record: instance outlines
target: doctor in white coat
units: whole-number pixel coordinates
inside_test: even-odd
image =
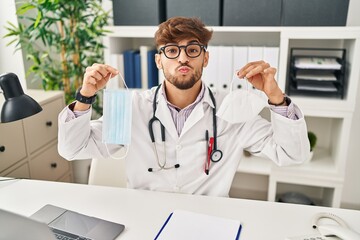
[[[306,125],[302,112],[279,88],[274,78],[276,70],[263,61],[249,63],[238,71],[238,78],[247,78],[253,86],[267,94],[271,115],[271,123],[242,105],[233,116],[241,116],[243,110],[248,114],[232,122],[216,113],[221,107],[226,94],[215,90],[210,90],[201,79],[203,68],[207,66],[210,55],[206,48],[212,34],[199,19],[193,18],[174,17],[161,24],[155,35],[155,40],[158,52],[155,57],[157,67],[163,71],[165,79],[162,85],[142,92],[134,92],[132,98],[131,144],[127,148],[127,156],[122,161],[126,161],[127,186],[131,188],[219,196],[228,196],[231,184],[244,150],[258,156],[266,157],[280,165],[301,164],[308,156],[310,151]],[[82,87],[78,92],[75,102],[66,107],[59,115],[59,135],[58,148],[60,155],[69,160],[95,158],[105,158],[125,146],[116,144],[104,144],[102,140],[102,119],[91,121],[91,104],[97,91],[104,88],[110,76],[115,76],[119,72],[110,66],[102,64],[96,64],[86,69]],[[152,124],[153,140],[149,130],[149,121],[155,116],[157,120]],[[162,136],[160,122],[164,128],[164,140]]]

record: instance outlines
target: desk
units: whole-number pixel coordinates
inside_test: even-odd
[[[237,199],[178,194],[98,186],[66,183],[31,180],[14,180],[0,182],[0,208],[24,215],[29,216],[46,204],[51,204],[89,215],[124,224],[127,229],[117,238],[121,240],[125,239],[140,240],[153,239],[168,216],[175,209],[180,209],[240,220],[243,224],[241,239],[252,240],[281,240],[288,236],[295,236],[315,233],[311,226],[311,220],[313,215],[319,212],[330,212],[341,217],[356,231],[360,232],[360,211],[280,203]]]

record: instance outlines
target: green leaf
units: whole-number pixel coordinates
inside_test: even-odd
[[[26,3],[21,6],[20,7],[16,12],[17,15],[22,15],[28,11],[28,10],[33,9],[36,7],[30,3]]]
[[[42,12],[40,11],[38,11],[37,17],[34,24],[34,28],[38,28],[37,27],[39,24],[42,18]]]
[[[6,46],[10,46],[11,45],[19,39],[13,39],[13,40],[6,44]]]

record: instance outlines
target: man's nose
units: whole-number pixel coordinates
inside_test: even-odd
[[[189,58],[186,53],[186,49],[185,48],[181,48],[180,50],[180,54],[179,55],[178,60],[180,63],[184,63],[189,62]]]

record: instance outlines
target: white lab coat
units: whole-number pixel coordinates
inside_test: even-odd
[[[179,137],[165,99],[162,94],[158,94],[156,115],[165,127],[166,137],[165,150],[162,145],[159,124],[154,124],[154,132],[158,154],[160,161],[164,161],[166,151],[167,166],[173,166],[180,163],[180,168],[152,172],[148,172],[148,168],[158,168],[156,155],[149,134],[148,123],[154,113],[152,105],[155,88],[142,92],[133,92],[132,140],[126,158],[126,168],[128,187],[132,188],[219,196],[228,196],[231,184],[243,154],[243,150],[247,150],[253,154],[267,157],[279,165],[286,165],[303,162],[309,154],[309,142],[307,136],[307,130],[305,121],[300,110],[295,106],[300,120],[291,120],[271,111],[271,123],[259,116],[245,123],[235,124],[229,124],[217,117],[217,148],[223,152],[223,158],[218,163],[211,163],[209,176],[204,173],[204,166],[207,155],[207,144],[205,140],[205,131],[208,130],[211,137],[213,132],[212,110],[213,106],[207,87],[203,99],[195,108],[185,123],[180,136]],[[59,114],[59,143],[58,148],[60,155],[69,160],[77,159],[100,158],[108,157],[108,152],[101,139],[102,120],[90,121],[91,112],[65,123],[67,114],[66,109]],[[220,92],[213,91],[218,108],[226,94]],[[112,153],[122,147],[108,144],[108,150]]]

